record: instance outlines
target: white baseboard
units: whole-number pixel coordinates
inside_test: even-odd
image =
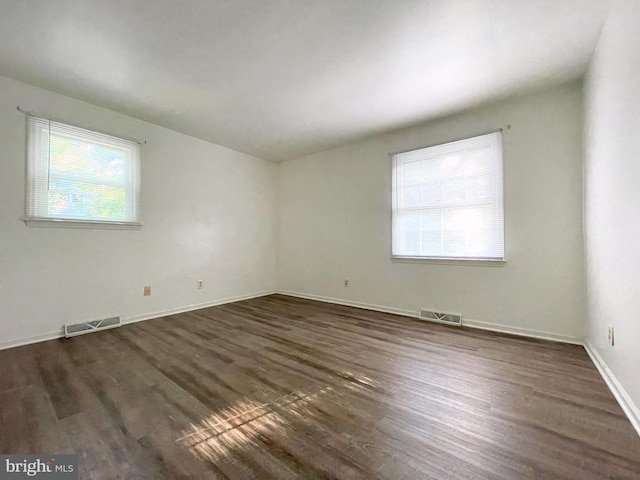
[[[64,337],[64,331],[62,327],[60,330],[36,335],[32,336],[13,339],[2,341],[0,343],[0,350],[1,350],[37,343],[54,339]]]
[[[269,290],[231,297],[228,297],[207,302],[179,307],[131,317],[126,317],[122,319],[122,324],[129,324],[153,319],[170,315],[177,314],[224,304],[236,302],[269,295],[276,293],[274,290]]]
[[[640,437],[640,409],[636,405],[617,379],[593,345],[587,339],[584,343],[584,347],[586,351],[610,390],[619,404],[632,425]]]
[[[126,324],[138,322],[199,309],[260,297],[276,293],[272,290],[225,298],[197,304],[193,304],[181,307],[130,317],[124,317],[121,323]],[[32,336],[2,341],[0,343],[0,350],[12,348],[64,337],[64,330],[62,327],[60,330],[36,335]]]
[[[462,323],[463,325],[468,327],[510,334],[527,337],[578,345],[583,345],[583,339],[578,337],[555,333],[551,332],[541,331],[514,326],[510,326],[471,319],[465,319],[463,316]]]
[[[381,312],[413,317],[417,317],[417,312],[408,310],[365,303],[323,296],[312,294],[291,291],[279,290],[275,292],[278,294],[300,298],[319,301],[327,303],[337,304]]]
[[[564,343],[582,345],[583,341],[581,338],[560,334],[492,323],[470,319],[462,318],[462,325],[468,327],[534,338],[549,340]],[[291,291],[286,291],[280,290],[275,293],[296,297],[349,306],[382,312],[402,315],[417,318],[418,312],[414,311],[359,302]]]

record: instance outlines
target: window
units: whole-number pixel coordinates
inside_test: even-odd
[[[499,261],[504,259],[503,187],[502,178],[502,140],[500,131],[471,138],[393,155],[393,176],[392,253],[394,257],[464,260],[482,260]]]
[[[67,224],[114,227],[139,227],[140,216],[140,174],[139,143],[49,120],[28,116],[27,188],[25,221],[30,225],[50,224],[56,222]]]

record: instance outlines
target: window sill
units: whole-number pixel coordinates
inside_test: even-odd
[[[128,230],[140,230],[142,226],[142,223],[124,222],[114,222],[94,221],[63,219],[57,219],[37,217],[26,217],[22,219],[27,227],[42,227],[65,228],[103,229]]]
[[[475,259],[435,257],[421,257],[399,256],[392,256],[391,261],[395,263],[407,263],[430,264],[464,266],[477,266],[504,267],[506,264],[506,260],[494,259]]]

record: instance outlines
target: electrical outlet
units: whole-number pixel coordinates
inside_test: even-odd
[[[144,296],[150,296],[151,294],[151,286],[144,286],[143,293]]]
[[[204,283],[204,281],[202,280],[197,280],[197,289],[203,289]]]
[[[608,343],[612,346],[614,346],[614,328],[611,326],[609,326],[608,329]]]
[[[344,287],[349,287],[350,285],[350,280],[349,278],[345,278],[344,281]]]

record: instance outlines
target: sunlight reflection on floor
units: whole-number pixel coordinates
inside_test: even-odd
[[[345,392],[369,388],[375,388],[376,382],[370,378],[355,376],[348,372],[342,372],[338,375],[343,381],[341,386],[329,385],[311,392],[298,391],[282,396],[271,402],[259,402],[249,398],[241,399],[230,406],[208,416],[184,430],[177,442],[188,448],[197,457],[206,461],[215,462],[229,456],[235,450],[248,447],[258,441],[261,436],[286,436],[290,429],[312,421],[320,413],[311,406],[322,402],[333,401],[344,395],[340,390]],[[293,419],[296,425],[291,425]]]

